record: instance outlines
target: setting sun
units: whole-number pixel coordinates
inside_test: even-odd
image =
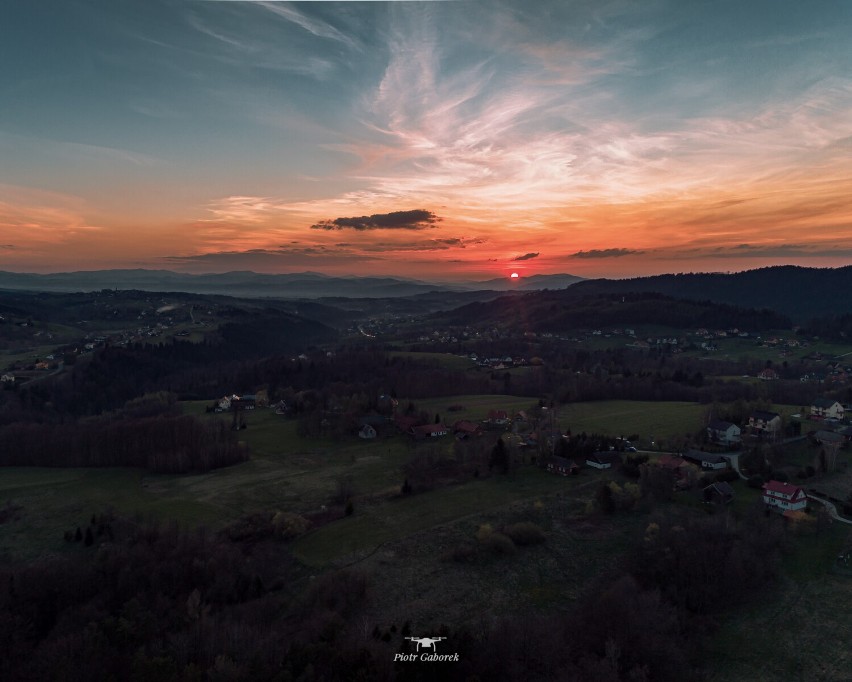
[[[511,272],[510,278],[515,279],[519,278],[519,274],[517,272],[513,272],[512,274]]]

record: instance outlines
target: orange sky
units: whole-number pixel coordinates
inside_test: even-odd
[[[663,1],[658,8],[555,3],[548,12],[451,3],[371,4],[358,14],[318,3],[203,3],[133,10],[98,2],[99,24],[66,7],[50,18],[16,5],[7,42],[13,60],[0,83],[0,206],[0,269],[37,272],[124,267],[161,268],[197,272],[240,270],[394,275],[446,279],[553,273],[618,277],[681,271],[733,271],[780,263],[838,267],[852,262],[852,57],[848,45],[851,12],[836,3],[758,2],[744,8],[734,3],[699,8]],[[27,53],[27,36],[57,33],[44,55]],[[66,25],[82,37],[72,42],[65,34]]]

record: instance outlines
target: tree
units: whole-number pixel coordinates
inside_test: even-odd
[[[89,548],[94,542],[94,540],[92,532],[91,527],[88,527],[85,534],[85,538],[84,545]]]
[[[499,438],[492,450],[489,463],[489,468],[497,467],[504,474],[508,473],[509,465],[509,454],[505,444],[502,438]]]
[[[607,483],[602,483],[596,494],[596,499],[597,505],[600,511],[605,514],[610,515],[614,513],[616,506],[612,490]]]

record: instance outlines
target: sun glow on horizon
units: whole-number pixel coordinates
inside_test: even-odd
[[[519,273],[515,272],[512,272],[510,276],[511,279],[517,279],[520,277]]]

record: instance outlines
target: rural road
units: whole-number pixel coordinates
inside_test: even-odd
[[[748,480],[748,477],[742,473],[739,467],[739,458],[742,453],[740,452],[735,453],[725,454],[724,457],[727,458],[730,463],[733,470],[738,474],[740,478],[744,480]]]
[[[807,494],[808,499],[821,503],[828,511],[832,518],[843,523],[852,525],[852,520],[847,519],[839,515],[835,505],[831,502],[811,494]]]

